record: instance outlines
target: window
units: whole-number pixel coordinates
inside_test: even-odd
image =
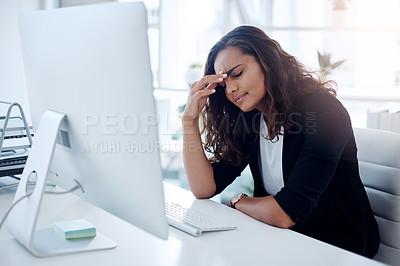
[[[149,30],[150,50],[156,89],[155,93],[161,113],[161,139],[167,144],[163,162],[166,170],[166,175],[184,176],[181,154],[180,112],[187,99],[188,87],[184,77],[189,65],[193,63],[204,64],[209,50],[212,46],[224,33],[241,24],[252,24],[264,29],[266,33],[279,42],[286,51],[295,56],[303,63],[314,70],[320,70],[317,50],[322,54],[329,55],[332,63],[345,59],[343,64],[332,71],[328,78],[336,81],[339,87],[338,96],[349,112],[355,127],[366,127],[367,110],[372,107],[376,107],[387,101],[400,101],[400,19],[400,2],[396,0],[278,0],[205,0],[201,1],[191,0],[146,0],[145,3],[149,11]]]

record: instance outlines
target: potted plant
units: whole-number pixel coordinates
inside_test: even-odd
[[[347,60],[341,60],[334,63],[331,62],[331,55],[330,53],[326,53],[322,54],[317,50],[318,55],[318,59],[320,68],[320,71],[323,75],[325,77],[331,73],[333,69],[337,68],[345,62]]]

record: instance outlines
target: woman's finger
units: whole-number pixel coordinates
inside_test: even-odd
[[[215,89],[218,85],[218,83],[212,83],[208,85],[205,89],[206,90],[210,90]]]
[[[193,89],[198,83],[198,81],[194,81],[191,86],[190,89]]]
[[[194,98],[200,98],[211,95],[211,94],[215,93],[216,90],[214,89],[203,89],[205,90],[201,90],[195,93]]]
[[[193,94],[194,94],[200,90],[203,90],[208,86],[214,83],[217,84],[220,82],[221,82],[228,76],[225,74],[219,73],[221,74],[209,75],[205,76],[198,81],[194,83],[193,84],[191,89],[192,93]]]

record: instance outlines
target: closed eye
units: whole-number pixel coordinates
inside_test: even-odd
[[[233,78],[237,78],[241,76],[243,72],[244,71],[240,71],[238,74],[234,75],[233,76],[232,74]],[[225,81],[221,81],[223,82],[218,83],[222,88],[226,88],[226,85]]]
[[[243,72],[244,71],[242,71],[237,74],[233,76],[236,78],[239,77],[239,75],[240,77]]]

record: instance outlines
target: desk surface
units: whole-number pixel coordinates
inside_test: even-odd
[[[60,256],[44,258],[35,257],[15,240],[8,232],[6,226],[0,230],[0,265],[55,265],[59,266],[68,265],[94,265],[98,266],[105,265],[205,265],[209,266],[240,265],[336,265],[382,265],[374,261],[316,240],[286,229],[281,229],[259,222],[240,212],[210,200],[196,200],[189,191],[180,188],[164,182],[165,197],[167,201],[173,201],[223,219],[227,219],[238,226],[238,230],[222,232],[204,233],[201,237],[196,238],[170,227],[169,239],[164,241],[157,238],[73,195],[44,195],[44,201],[37,228],[51,227],[54,221],[83,218],[96,225],[97,229],[118,243],[115,249]],[[2,217],[12,202],[14,194],[1,192],[0,197],[0,217]]]

